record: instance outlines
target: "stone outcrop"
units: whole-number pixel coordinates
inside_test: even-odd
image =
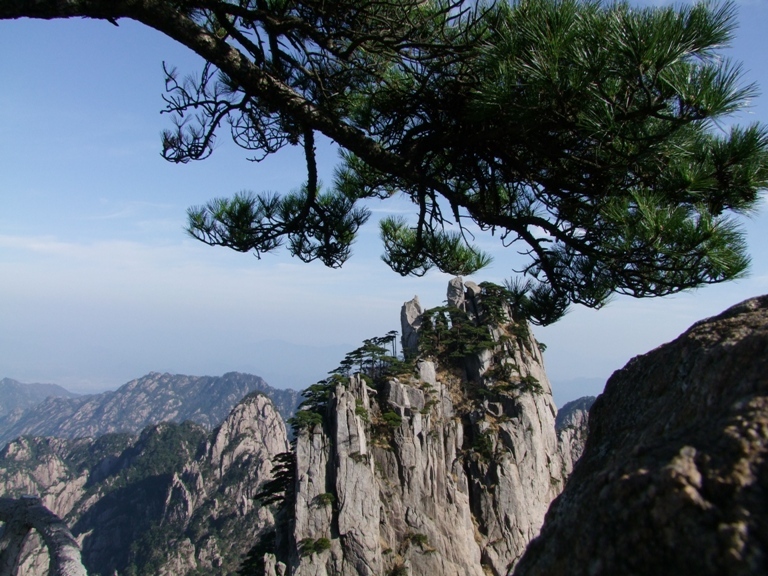
[[[19,574],[18,570],[25,542],[33,528],[44,543],[49,557],[48,576],[88,576],[81,560],[79,547],[66,524],[42,504],[39,498],[28,496],[18,499],[0,498],[0,520],[4,523],[0,541],[0,574],[11,576]]]
[[[22,438],[8,444],[0,454],[0,484],[5,495],[40,494],[43,503],[67,522],[82,548],[83,563],[93,574],[125,573],[129,568],[139,574],[178,576],[189,573],[230,574],[236,571],[242,558],[263,529],[274,522],[268,509],[255,506],[255,496],[263,482],[270,479],[274,456],[289,449],[284,423],[267,397],[254,393],[238,404],[220,426],[210,433],[196,424],[160,424],[146,429],[138,436],[108,434],[97,439]],[[48,560],[37,539],[32,538],[23,555],[20,573],[30,576],[46,574]]]
[[[448,306],[464,310],[465,306],[465,290],[463,281],[461,277],[455,277],[449,281],[446,298]]]
[[[274,389],[258,376],[232,372],[219,377],[178,375],[153,373],[131,381],[114,391],[72,398],[52,397],[29,407],[23,412],[15,411],[0,419],[0,445],[21,435],[62,437],[66,438],[95,437],[110,433],[137,433],[145,427],[165,421],[178,422],[193,421],[209,429],[219,425],[236,403],[249,393],[257,391],[268,395],[284,418],[289,418],[294,412],[299,396],[298,391]]]
[[[768,295],[739,304],[718,316],[696,324],[676,340],[634,359],[612,376],[590,412],[589,433],[586,448],[565,489],[549,511],[541,535],[531,545],[514,573],[518,576],[569,575],[747,575],[768,574],[768,535],[766,513],[768,502]]]
[[[550,502],[560,492],[568,475],[571,446],[561,449],[555,429],[556,410],[539,348],[526,326],[515,322],[507,308],[499,323],[486,328],[493,342],[488,350],[473,354],[458,365],[441,365],[439,358],[421,358],[410,371],[373,380],[357,375],[335,381],[323,414],[323,423],[305,427],[296,437],[296,496],[291,512],[289,557],[278,560],[267,555],[267,574],[290,574],[296,576],[357,576],[391,574],[462,576],[506,575],[516,563],[530,540],[537,535]],[[482,289],[475,284],[460,292],[460,279],[449,286],[449,301],[475,319],[483,306]],[[404,347],[417,346],[421,318],[413,316],[419,301],[413,300],[402,308]]]

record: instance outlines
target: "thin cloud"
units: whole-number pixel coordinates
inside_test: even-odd
[[[168,203],[159,203],[144,201],[136,201],[132,200],[116,202],[102,199],[103,211],[99,213],[85,216],[83,219],[89,221],[112,220],[134,218],[142,214],[155,214],[176,209],[175,205]]]

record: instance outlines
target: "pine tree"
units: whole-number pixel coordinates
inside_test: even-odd
[[[749,265],[742,233],[730,214],[751,211],[768,181],[768,131],[761,125],[724,129],[728,115],[744,106],[756,89],[741,82],[740,67],[721,55],[734,33],[735,5],[706,3],[670,8],[637,9],[626,3],[604,4],[594,0],[522,0],[484,3],[468,0],[39,0],[0,0],[0,17],[135,19],[172,37],[202,56],[207,62],[199,76],[185,80],[175,69],[167,69],[167,110],[176,116],[176,126],[163,136],[163,153],[170,162],[186,162],[210,156],[218,133],[228,125],[232,139],[259,159],[294,144],[305,151],[307,179],[302,189],[285,194],[244,193],[189,209],[188,232],[201,241],[259,255],[283,246],[300,259],[338,267],[346,261],[359,228],[370,218],[369,202],[403,194],[414,203],[412,218],[389,217],[380,222],[385,260],[397,273],[421,275],[433,267],[456,274],[472,274],[490,259],[469,241],[472,226],[497,235],[505,245],[519,245],[529,261],[511,282],[532,321],[547,323],[557,320],[573,302],[599,308],[614,293],[646,298],[740,277]],[[314,140],[318,132],[335,141],[344,153],[334,181],[324,188],[318,180]]]

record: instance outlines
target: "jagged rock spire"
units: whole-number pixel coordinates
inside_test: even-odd
[[[449,281],[447,291],[447,305],[463,310],[464,310],[465,299],[464,292],[464,284],[461,276],[457,276]]]
[[[356,375],[334,382],[323,411],[322,423],[301,429],[296,440],[296,496],[289,547],[291,551],[284,564],[267,562],[267,574],[275,576],[283,572],[292,576],[374,576],[405,573],[415,576],[477,576],[507,574],[522,554],[529,540],[537,535],[550,501],[559,493],[570,470],[555,432],[555,408],[539,348],[532,334],[502,312],[488,327],[490,349],[462,369],[456,365],[469,359],[452,358],[420,359],[410,369],[378,378]],[[477,321],[484,289],[455,277],[448,288],[448,302]],[[424,311],[416,297],[402,307],[403,350],[415,357]]]
[[[418,351],[418,331],[421,325],[423,310],[420,304],[418,296],[414,296],[412,300],[404,303],[401,312],[401,342],[403,353],[406,358],[415,356]]]

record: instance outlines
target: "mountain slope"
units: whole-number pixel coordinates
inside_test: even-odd
[[[0,382],[0,418],[5,418],[14,411],[25,410],[35,406],[49,397],[74,398],[79,396],[55,384],[45,384],[35,383],[25,384],[9,378],[3,378]]]
[[[122,432],[137,432],[146,426],[166,421],[179,422],[190,420],[210,429],[219,424],[238,401],[251,392],[260,391],[272,398],[277,409],[285,419],[292,415],[298,399],[298,392],[293,390],[280,390],[273,388],[258,376],[233,372],[218,377],[177,375],[153,373],[127,383],[117,390],[94,395],[74,398],[49,398],[27,410],[16,420],[0,424],[0,444],[23,435],[73,438],[82,437],[96,437],[103,434]]]
[[[144,429],[140,435],[111,434],[95,439],[20,438],[9,443],[0,453],[0,488],[4,495],[16,497],[26,493],[40,494],[45,505],[65,520],[81,544],[83,562],[91,576],[102,574],[177,576],[197,574],[223,575],[236,572],[242,557],[264,527],[273,523],[270,511],[253,506],[254,496],[263,482],[270,479],[274,456],[289,449],[284,425],[269,399],[258,393],[247,396],[212,433],[189,421],[182,424],[164,423]],[[19,573],[29,576],[48,574],[46,557],[33,541],[28,547]]]

